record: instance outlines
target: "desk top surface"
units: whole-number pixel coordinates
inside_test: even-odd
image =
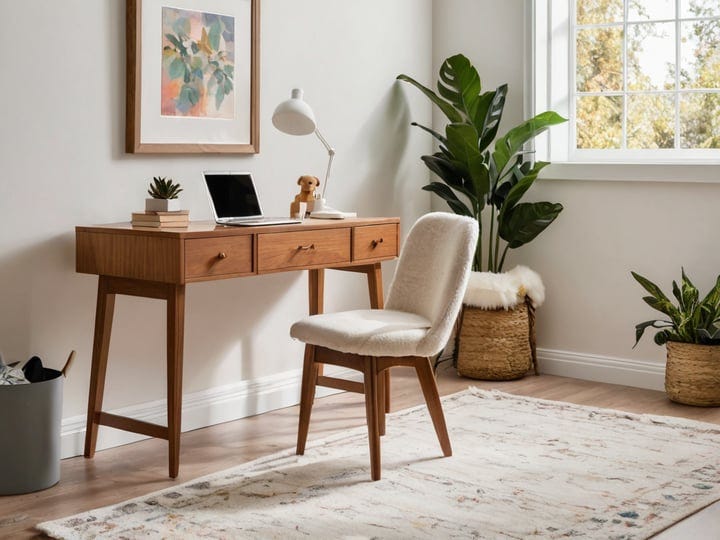
[[[181,238],[246,235],[251,234],[286,232],[322,229],[336,229],[363,226],[399,223],[400,219],[396,217],[370,217],[366,218],[349,218],[337,220],[307,218],[301,223],[278,225],[256,226],[231,226],[219,225],[212,221],[191,221],[188,227],[178,228],[133,227],[129,222],[114,223],[88,226],[76,226],[76,232],[84,232],[127,235],[177,237]]]

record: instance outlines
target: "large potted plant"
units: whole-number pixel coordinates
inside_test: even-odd
[[[720,406],[720,275],[716,281],[715,285],[705,297],[700,299],[699,292],[682,269],[681,284],[672,281],[672,292],[677,304],[673,303],[656,284],[632,271],[632,275],[650,295],[642,298],[648,305],[664,314],[667,318],[649,320],[636,325],[636,346],[647,328],[658,329],[654,337],[655,344],[666,345],[667,357],[665,376],[665,388],[669,398],[678,403],[700,406]]]
[[[497,137],[509,87],[504,84],[494,90],[483,92],[480,78],[476,69],[465,56],[459,54],[446,59],[440,67],[437,93],[403,73],[396,78],[414,85],[441,110],[448,120],[443,133],[413,122],[416,126],[432,135],[438,143],[438,152],[420,158],[437,177],[422,188],[441,197],[454,213],[476,218],[480,234],[473,265],[474,272],[502,273],[508,250],[519,248],[533,240],[555,220],[563,208],[561,204],[549,202],[520,202],[548,162],[535,161],[527,146],[534,138],[552,126],[567,121],[552,110],[541,113],[508,130],[504,135]],[[477,378],[507,379],[520,377],[530,368],[532,333],[532,304],[518,301],[517,309],[464,309],[456,349],[458,370],[463,374]],[[525,335],[515,337],[523,345],[498,352],[500,342],[507,344],[510,338],[503,326],[525,329]],[[463,353],[464,344],[476,352],[470,369]],[[482,332],[467,332],[471,319],[477,323],[480,317]],[[487,339],[487,326],[499,328],[499,335]],[[509,326],[501,323],[510,317],[515,319]],[[524,298],[523,288],[519,287],[517,292]],[[518,359],[518,350],[527,351],[522,353]]]

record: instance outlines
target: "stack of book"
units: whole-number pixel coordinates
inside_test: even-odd
[[[181,228],[189,226],[189,210],[180,210],[167,212],[159,211],[154,211],[136,212],[132,213],[132,218],[131,222],[132,226],[139,227],[168,228]]]

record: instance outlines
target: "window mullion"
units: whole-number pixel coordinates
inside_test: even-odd
[[[623,62],[623,106],[622,129],[622,138],[621,147],[623,150],[627,149],[627,130],[628,108],[628,94],[627,96],[628,86],[627,82],[628,78],[628,44],[628,20],[629,0],[624,0],[623,5],[623,44],[622,48]]]
[[[675,88],[674,105],[675,103],[674,118],[675,129],[674,136],[674,147],[676,150],[681,148],[680,141],[680,77],[681,55],[681,23],[680,0],[675,0],[675,8],[676,12],[675,29],[676,33],[675,38],[675,60],[676,64],[675,69]]]

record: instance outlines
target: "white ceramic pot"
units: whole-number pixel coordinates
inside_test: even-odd
[[[165,199],[145,198],[145,211],[156,211],[163,212],[176,211],[181,210],[180,203],[180,199]]]

